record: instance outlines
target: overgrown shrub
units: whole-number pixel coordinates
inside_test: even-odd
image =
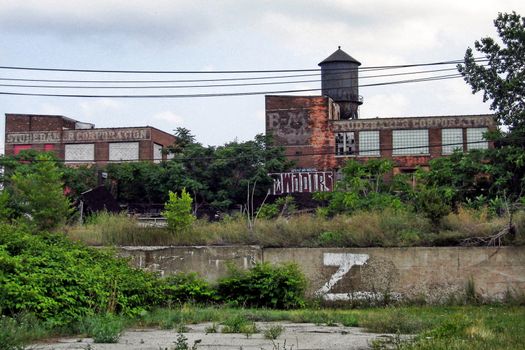
[[[0,224],[0,308],[3,314],[15,315],[21,312],[30,312],[59,326],[84,317],[107,312],[134,315],[140,313],[144,308],[162,302],[161,286],[154,275],[129,267],[126,260],[114,258],[114,252],[89,248],[69,240],[62,235],[42,233],[36,235],[30,234],[26,228]]]
[[[169,191],[169,200],[165,205],[165,209],[161,214],[167,219],[168,227],[169,229],[175,232],[182,232],[188,229],[195,220],[195,218],[191,211],[192,199],[189,193],[187,193],[185,188],[183,188],[179,197],[176,193]]]
[[[208,303],[216,300],[217,298],[215,290],[211,287],[209,283],[203,279],[198,277],[197,273],[181,273],[169,276],[164,279],[165,287],[163,288],[165,300],[171,303],[178,303],[180,304],[188,302],[199,303]]]
[[[286,309],[299,308],[305,305],[304,295],[306,287],[306,279],[296,264],[287,264],[274,266],[267,263],[259,263],[247,272],[232,268],[229,276],[220,280],[218,284],[218,293],[221,299],[226,302],[234,303],[240,306],[255,307],[264,307],[282,309]]]

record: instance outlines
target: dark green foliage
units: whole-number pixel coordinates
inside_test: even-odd
[[[384,178],[393,168],[393,163],[389,160],[384,160],[374,159],[363,163],[353,160],[349,160],[342,169],[343,178],[337,183],[336,190],[332,192],[324,192],[315,194],[315,198],[321,201],[325,201],[329,204],[319,212],[322,214],[331,216],[340,213],[350,213],[361,210],[383,210],[387,208],[400,209],[404,206],[401,200],[395,193],[396,188],[394,187],[398,182],[385,183]]]
[[[491,109],[495,111],[497,120],[503,125],[509,126],[510,136],[508,140],[514,144],[525,145],[523,138],[525,134],[525,18],[513,11],[512,13],[499,13],[494,23],[502,45],[492,38],[487,37],[475,42],[475,49],[483,54],[489,60],[485,62],[476,62],[475,55],[472,49],[468,48],[465,54],[465,65],[458,65],[459,72],[463,75],[465,80],[472,88],[473,93],[483,92],[483,101],[491,100]]]
[[[65,197],[62,179],[62,174],[53,157],[45,153],[36,155],[33,166],[18,167],[10,177],[7,188],[11,195],[17,213],[21,220],[27,221],[34,225],[39,229],[47,230],[55,228],[64,223],[71,212],[69,200]]]
[[[418,191],[414,192],[414,202],[416,210],[422,213],[435,224],[439,224],[440,220],[445,216],[451,212],[450,199],[447,198],[447,195],[445,190],[435,187],[420,186]]]
[[[223,301],[233,303],[239,306],[256,307],[264,307],[280,309],[284,309],[299,308],[305,306],[304,295],[306,287],[306,280],[303,274],[295,264],[287,264],[275,266],[265,263],[260,263],[248,271],[244,271],[232,269],[230,276],[220,280],[218,286],[218,294]]]
[[[257,135],[253,141],[240,142],[234,141],[218,147],[205,147],[194,141],[194,137],[185,130],[178,130],[178,136],[183,142],[170,148],[174,159],[157,164],[143,162],[118,164],[110,164],[107,169],[110,179],[117,184],[117,197],[120,202],[136,202],[163,203],[167,201],[167,195],[169,191],[178,192],[185,188],[193,199],[194,208],[196,212],[203,206],[210,206],[216,210],[225,210],[236,204],[244,204],[246,200],[246,190],[248,183],[252,184],[257,183],[255,195],[260,196],[265,194],[271,183],[268,173],[287,170],[290,166],[290,162],[285,159],[283,149],[278,147],[273,147],[270,136]]]
[[[48,320],[55,324],[59,325],[100,313],[113,312],[128,315],[138,314],[146,307],[162,302],[160,286],[155,276],[129,267],[125,260],[115,258],[113,252],[89,248],[77,243],[71,242],[62,235],[42,233],[38,235],[31,235],[26,228],[6,225],[0,225],[0,310],[7,315],[13,315],[23,312],[30,312],[42,319]]]
[[[216,295],[216,291],[212,288],[208,282],[200,278],[194,273],[179,273],[179,274],[168,276],[162,281],[165,283],[164,292],[164,297],[171,303],[177,303],[182,304],[187,302],[200,303],[209,303],[214,301],[217,299]]]

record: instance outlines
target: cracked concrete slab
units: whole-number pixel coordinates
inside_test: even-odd
[[[368,349],[372,340],[379,338],[384,335],[365,332],[362,328],[338,326],[323,326],[305,323],[265,322],[256,322],[259,333],[253,334],[248,337],[244,334],[206,333],[206,329],[210,327],[212,323],[206,323],[188,326],[187,332],[182,334],[187,338],[187,343],[191,347],[196,340],[200,340],[196,347],[200,350],[328,350]],[[30,348],[45,350],[131,350],[169,350],[174,349],[178,334],[175,330],[143,329],[128,329],[122,334],[118,343],[114,344],[95,344],[91,338],[61,338],[48,343],[35,344]],[[284,328],[283,333],[275,340],[265,339],[262,332],[271,326],[281,324]]]

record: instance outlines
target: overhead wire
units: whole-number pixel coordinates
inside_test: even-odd
[[[60,94],[42,93],[20,92],[16,92],[0,91],[0,95],[23,96],[55,97],[76,98],[135,98],[139,99],[152,98],[192,98],[215,97],[246,96],[261,95],[284,94],[288,93],[309,92],[321,91],[321,88],[311,88],[309,89],[296,89],[265,91],[249,91],[226,93],[208,93],[186,94],[159,94],[155,95],[151,94],[141,95],[136,94],[130,95],[88,94]],[[358,87],[367,87],[410,83],[452,79],[461,78],[462,74],[451,74],[432,77],[384,82],[358,85]]]
[[[209,70],[205,71],[201,70],[197,71],[185,70],[115,70],[93,69],[58,68],[32,67],[12,66],[0,66],[0,69],[7,70],[39,71],[52,72],[99,73],[124,74],[247,74],[270,73],[307,72],[317,72],[322,70],[327,71],[335,71],[348,70],[348,68],[331,68],[283,69],[255,70]],[[355,70],[364,71],[371,70],[394,69],[415,67],[422,66],[445,65],[465,63],[463,59],[459,60],[454,60],[396,65],[370,66],[356,67]],[[474,60],[478,62],[488,61],[484,58],[475,58]]]
[[[0,87],[34,88],[71,89],[172,89],[195,88],[205,88],[228,87],[251,86],[275,85],[308,83],[313,83],[335,81],[349,82],[364,79],[410,75],[434,73],[448,71],[457,71],[457,68],[447,68],[445,69],[439,69],[410,72],[384,74],[368,75],[351,78],[338,78],[302,80],[269,82],[247,83],[219,84],[191,85],[157,85],[135,86],[96,86],[74,85],[39,85],[17,84],[4,84],[0,83]]]

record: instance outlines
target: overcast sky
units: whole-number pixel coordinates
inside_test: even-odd
[[[326,0],[281,0],[277,1],[237,0],[204,1],[154,0],[0,0],[0,66],[8,66],[116,70],[190,70],[195,71],[236,70],[313,69],[339,46],[365,66],[393,65],[461,59],[466,49],[483,36],[497,37],[492,22],[499,12],[515,11],[525,16],[525,2],[509,0],[490,1]],[[2,115],[0,126],[0,152],[3,152],[5,113],[60,114],[101,127],[114,127],[150,125],[169,132],[180,126],[190,129],[202,144],[217,145],[236,139],[247,140],[264,131],[264,96],[165,99],[67,98],[10,96],[0,95],[0,111]],[[489,108],[480,95],[472,95],[469,87],[460,79],[431,82],[360,88],[365,103],[361,106],[361,117],[382,117],[489,113]],[[59,90],[0,87],[0,91],[11,92],[117,94],[176,94],[222,92],[265,91],[318,87],[320,83],[212,89],[156,90]],[[126,75],[21,71],[0,69],[0,78],[55,79],[195,79],[220,78],[217,74],[183,75]],[[12,84],[16,82],[0,80],[0,84]],[[374,82],[383,81],[387,78],[377,78]],[[373,82],[361,79],[361,84]],[[219,76],[231,78],[232,74]]]

